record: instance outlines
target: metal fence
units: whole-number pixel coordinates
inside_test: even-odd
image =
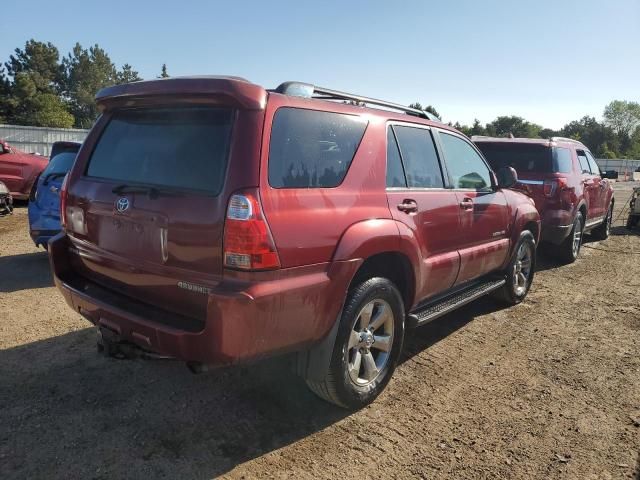
[[[620,180],[623,180],[625,176],[629,179],[633,179],[635,173],[635,177],[639,176],[636,170],[640,169],[640,160],[628,159],[597,159],[598,164],[602,170],[615,170],[618,172]]]
[[[7,125],[0,124],[0,139],[4,139],[22,151],[37,153],[48,156],[50,153],[52,143],[56,141],[68,141],[83,142],[86,137],[89,130],[39,127]],[[640,166],[640,160],[624,159],[596,159],[602,170],[614,170],[618,171],[621,181],[625,176],[632,180],[633,174]]]
[[[83,142],[86,137],[89,130],[79,129],[52,128],[40,127],[6,125],[0,125],[0,139],[6,140],[10,144],[23,151],[48,156],[50,153],[52,143],[58,141],[68,141]]]

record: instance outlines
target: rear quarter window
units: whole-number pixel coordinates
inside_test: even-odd
[[[269,184],[275,188],[328,188],[338,186],[343,180],[356,152],[368,123],[358,116],[336,113],[285,107],[277,110],[273,122],[270,141],[268,172]]]
[[[120,110],[113,113],[90,157],[86,172],[88,176],[126,183],[152,185],[196,191],[217,195],[222,189],[228,154],[233,114],[231,109],[204,107],[174,107],[170,108],[145,108]]]
[[[572,164],[572,158],[570,149],[559,147],[553,147],[553,166],[554,172],[561,173],[569,173],[573,171]]]

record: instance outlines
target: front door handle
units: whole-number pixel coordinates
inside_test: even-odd
[[[473,201],[470,197],[465,197],[459,204],[461,209],[468,211],[473,210]]]
[[[398,210],[399,210],[406,213],[413,213],[417,212],[418,208],[417,203],[415,200],[411,199],[404,199],[403,202],[397,205]]]

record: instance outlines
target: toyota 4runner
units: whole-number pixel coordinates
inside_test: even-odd
[[[234,364],[286,352],[295,352],[297,370],[320,397],[345,407],[357,408],[373,400],[388,383],[400,355],[406,328],[426,323],[489,292],[514,305],[524,299],[533,278],[540,219],[531,198],[507,188],[516,181],[514,169],[504,168],[496,177],[474,145],[465,136],[416,109],[291,81],[271,91],[236,77],[193,77],[139,82],[103,89],[96,97],[102,114],[87,137],[62,188],[61,207],[64,231],[48,243],[55,282],[71,307],[98,327],[100,348],[112,354],[133,349],[151,356],[166,356],[185,361],[196,371],[204,366]]]

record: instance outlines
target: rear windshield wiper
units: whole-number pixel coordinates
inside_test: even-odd
[[[117,194],[132,193],[144,193],[148,195],[152,199],[156,198],[161,195],[166,196],[178,196],[181,194],[172,190],[149,186],[139,185],[135,185],[121,184],[116,186],[112,190],[112,192]]]

